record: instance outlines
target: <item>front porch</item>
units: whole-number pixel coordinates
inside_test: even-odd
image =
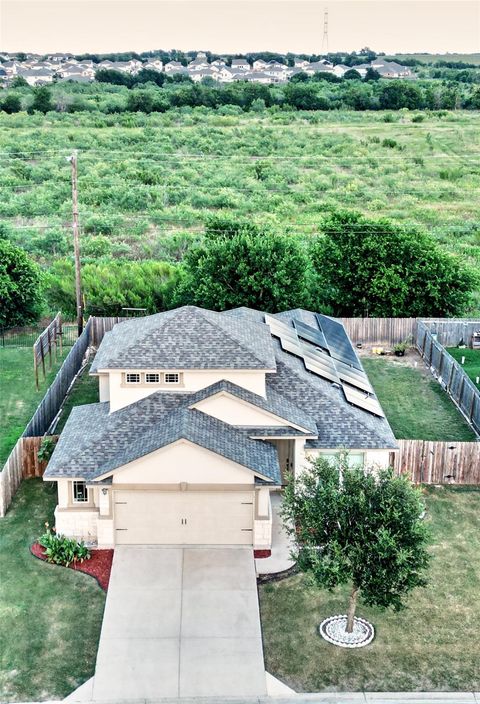
[[[291,549],[291,541],[284,528],[282,522],[280,515],[280,511],[282,502],[282,491],[278,491],[270,493],[272,517],[272,537],[271,556],[267,558],[255,558],[255,564],[258,575],[275,574],[289,569],[295,564],[290,555]]]

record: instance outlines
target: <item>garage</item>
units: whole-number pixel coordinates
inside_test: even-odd
[[[222,545],[251,545],[253,541],[254,491],[146,491],[138,490],[120,491],[114,493],[115,544],[154,544],[197,545],[201,544]]]

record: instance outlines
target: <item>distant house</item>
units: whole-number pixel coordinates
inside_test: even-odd
[[[165,73],[170,74],[181,73],[185,73],[186,71],[186,67],[181,64],[180,62],[176,61],[172,61],[165,64],[164,69]]]
[[[410,68],[393,61],[391,62],[377,59],[371,62],[370,66],[380,74],[384,78],[414,78],[415,75]]]
[[[231,65],[232,69],[236,72],[245,71],[250,71],[251,68],[249,63],[246,60],[242,59],[233,59],[231,63]]]
[[[267,66],[267,62],[261,59],[260,59],[253,62],[253,66],[252,67],[254,71],[262,71]]]
[[[55,75],[54,71],[45,68],[41,68],[36,70],[32,69],[19,70],[16,75],[25,79],[25,80],[29,85],[34,86],[45,85],[53,82]]]

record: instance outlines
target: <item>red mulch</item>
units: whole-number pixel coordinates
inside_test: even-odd
[[[267,558],[271,556],[271,550],[254,550],[254,556],[256,559],[261,558]]]
[[[69,568],[85,573],[95,578],[102,589],[107,592],[109,582],[114,550],[112,549],[92,549],[90,559],[80,563],[70,565]],[[39,543],[34,543],[31,547],[31,552],[37,559],[46,560],[43,553],[44,549]]]

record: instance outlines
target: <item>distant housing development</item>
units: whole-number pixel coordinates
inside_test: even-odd
[[[291,66],[274,60],[270,61],[258,60],[251,64],[245,59],[241,58],[232,60],[229,66],[226,61],[220,59],[209,62],[205,53],[199,52],[196,57],[186,66],[177,61],[170,61],[164,65],[161,60],[153,58],[143,62],[136,59],[125,61],[112,61],[106,60],[95,64],[92,60],[78,61],[71,53],[53,54],[43,57],[29,53],[21,60],[7,54],[1,55],[4,60],[0,65],[0,82],[7,85],[16,77],[22,77],[32,86],[47,85],[51,83],[65,81],[88,82],[94,81],[97,71],[108,69],[134,75],[143,69],[147,69],[165,73],[170,76],[177,75],[184,75],[195,82],[211,79],[219,83],[228,83],[236,81],[246,81],[267,84],[284,83],[297,74],[303,72],[310,76],[319,73],[328,73],[342,78],[348,70],[355,69],[363,79],[370,67],[379,73],[380,77],[388,79],[412,79],[416,77],[411,69],[396,62],[384,60],[380,57],[370,62],[353,66],[331,63],[327,58],[314,62],[299,59]]]

